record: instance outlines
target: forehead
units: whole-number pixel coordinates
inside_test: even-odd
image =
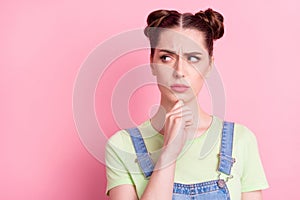
[[[160,33],[158,42],[156,46],[157,49],[166,49],[171,50],[175,52],[195,52],[207,53],[205,46],[204,36],[203,33],[197,30],[193,29],[185,29],[177,28],[175,29],[165,29]]]

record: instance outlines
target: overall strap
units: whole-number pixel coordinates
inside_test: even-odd
[[[137,161],[146,179],[150,177],[152,173],[154,168],[154,164],[148,152],[143,138],[138,128],[134,127],[135,128],[126,129],[126,130],[130,135],[137,157]]]
[[[235,161],[235,160],[232,156],[233,137],[234,127],[234,123],[232,122],[228,122],[224,121],[223,124],[222,135],[220,152],[219,157],[219,162],[218,171],[228,175],[230,175],[232,166]]]

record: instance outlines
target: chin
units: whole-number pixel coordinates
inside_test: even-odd
[[[170,90],[165,87],[159,87],[160,92],[161,94],[161,98],[171,103],[172,104],[178,101],[178,100],[182,100],[184,103],[189,102],[193,100],[197,99],[197,95],[190,91],[189,92],[181,93],[176,93]]]
[[[193,100],[197,100],[197,96],[193,95],[181,94],[169,94],[167,95],[162,95],[162,99],[163,98],[170,102],[170,103],[174,103],[178,101],[178,100],[182,100],[185,103],[189,102]]]

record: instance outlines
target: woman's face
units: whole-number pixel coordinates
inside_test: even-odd
[[[160,34],[159,40],[155,49],[151,62],[152,73],[156,76],[159,89],[163,100],[174,102],[180,99],[187,102],[196,97],[202,88],[204,81],[204,75],[209,71],[212,61],[205,46],[204,36],[200,31],[193,29],[186,29],[175,28],[171,29],[165,29]]]

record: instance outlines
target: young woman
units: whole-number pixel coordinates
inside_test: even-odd
[[[261,190],[269,187],[260,160],[255,136],[251,131],[241,124],[224,121],[218,117],[207,113],[200,107],[197,97],[203,85],[207,74],[213,66],[213,41],[222,37],[224,32],[223,17],[220,13],[210,9],[193,14],[189,13],[182,14],[173,10],[158,10],[149,14],[147,21],[148,25],[145,29],[145,35],[149,38],[151,47],[150,59],[152,73],[157,79],[157,84],[161,94],[160,107],[153,117],[136,127],[120,131],[111,137],[106,148],[107,180],[107,193],[111,200],[134,200],[138,199],[147,200],[190,199],[217,200],[258,200],[262,199]],[[214,136],[216,141],[207,146],[207,141]],[[200,157],[200,152],[206,149],[205,156]]]

